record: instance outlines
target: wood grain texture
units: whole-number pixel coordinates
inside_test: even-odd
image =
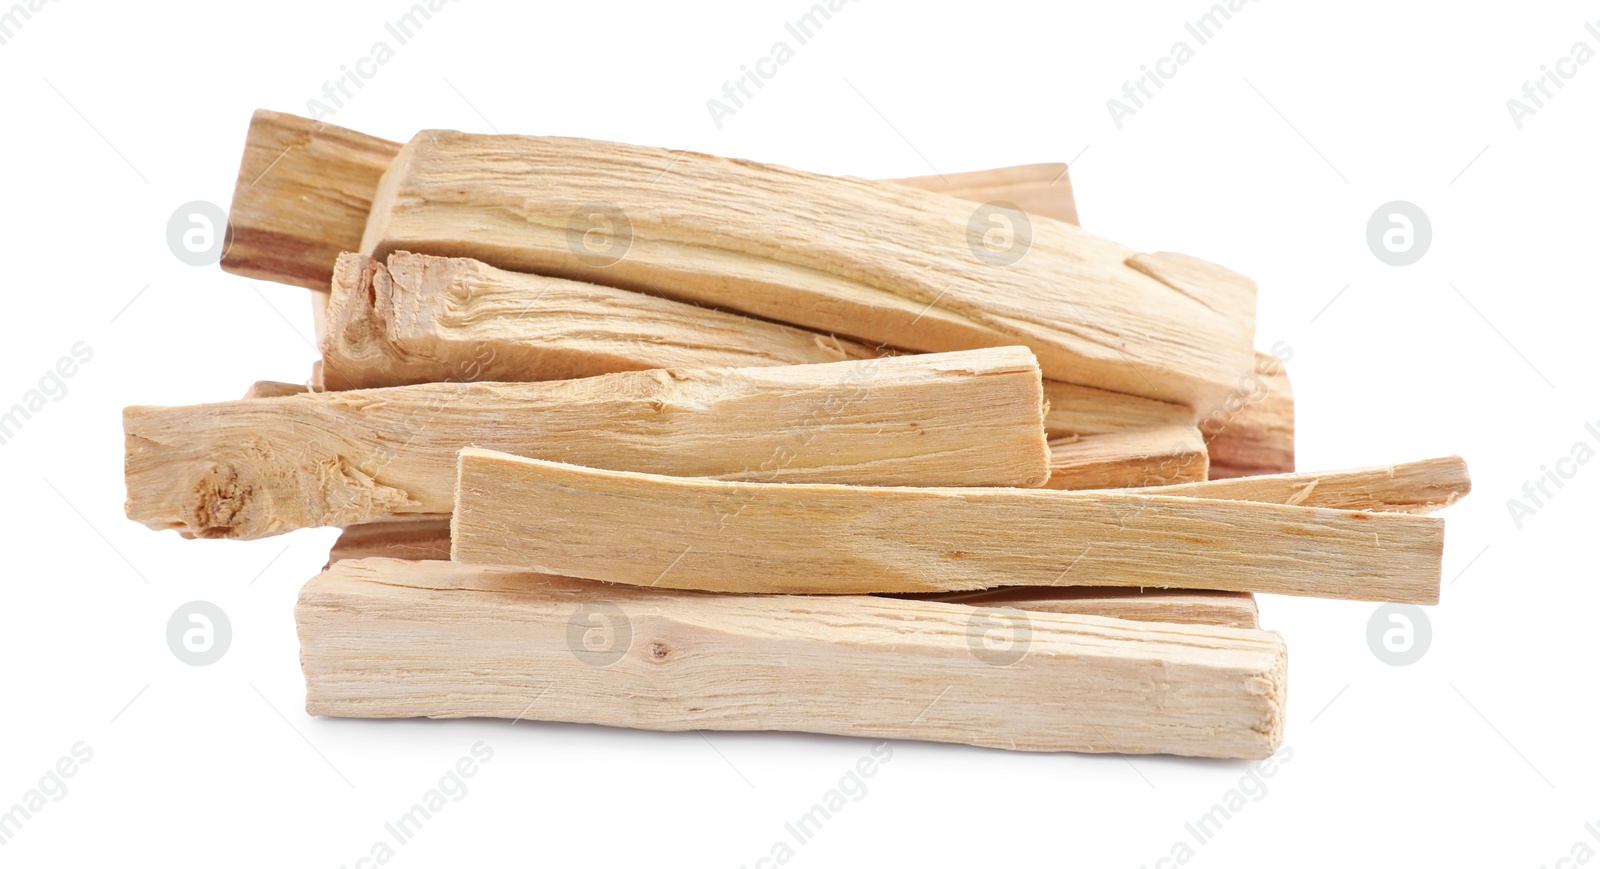
[[[1200,415],[1200,428],[1207,437],[1211,479],[1290,473],[1295,470],[1295,442],[1294,403],[1287,371],[1277,357],[1257,352],[1253,374],[1241,379],[1227,398]]]
[[[983,607],[1011,607],[1028,612],[1047,612],[1108,617],[1139,621],[1217,625],[1245,628],[1259,628],[1259,612],[1254,596],[1247,593],[1174,589],[1091,587],[1002,587],[986,590],[917,596],[921,599]]]
[[[1448,507],[1471,491],[1471,479],[1465,462],[1459,455],[1386,466],[1348,470],[1244,477],[1137,489],[1149,494],[1276,503],[1292,505],[1382,512],[1429,513]]]
[[[344,128],[288,114],[257,109],[248,130],[228,219],[228,237],[220,265],[227,272],[318,290],[327,289],[337,254],[358,248],[379,179],[401,149],[399,144]]]
[[[127,516],[156,529],[173,528],[197,537],[262,537],[302,527],[340,526],[407,514],[451,511],[458,449],[470,444],[605,467],[740,480],[821,480],[879,484],[1042,485],[1049,473],[1038,369],[1029,350],[1016,347],[815,365],[732,369],[653,370],[530,384],[432,384],[247,400],[177,408],[125,408]]]
[[[990,607],[1011,607],[1025,611],[1094,615],[1143,621],[1259,627],[1255,598],[1250,594],[1185,590],[1070,587],[1011,587],[978,591],[909,596],[921,599]],[[328,564],[363,558],[393,558],[413,561],[450,560],[450,516],[423,515],[345,527],[330,550]]]
[[[616,288],[500,270],[473,260],[394,253],[383,263],[355,254],[342,255],[335,270],[323,356],[323,386],[334,390],[442,381],[535,381],[567,379],[654,368],[746,367],[830,362],[879,356],[872,348],[804,330]]]
[[[1080,224],[1067,165],[1062,163],[1042,163],[939,175],[888,179],[892,182],[979,203],[1006,202],[1028,214],[1050,218],[1074,225]]]
[[[282,397],[283,396],[300,394],[310,391],[306,385],[274,381],[255,381],[246,391],[242,397],[246,399]]]
[[[1138,494],[985,488],[924,488],[742,483],[601,470],[469,448],[460,452],[460,476],[452,527],[453,561],[523,567],[561,575],[621,583],[730,592],[841,593],[958,591],[1009,585],[1173,587],[1419,603],[1438,601],[1444,523],[1431,517]]]
[[[953,742],[1017,750],[1152,753],[1213,757],[1267,757],[1283,738],[1287,653],[1277,633],[1225,627],[1144,623],[1088,616],[1013,612],[940,603],[877,598],[716,595],[610,586],[510,570],[449,564],[373,559],[338,563],[303,587],[296,610],[309,714],[348,717],[493,717],[578,722],[657,730],[781,730]]]
[[[476,259],[495,266],[640,290],[919,352],[1022,343],[1034,349],[1048,377],[1106,389],[1200,406],[1222,398],[1252,362],[1255,285],[1232,272],[1172,254],[1141,254],[1056,220],[1034,219],[1025,255],[1007,266],[979,259],[986,230],[969,203],[899,185],[818,175],[745,161],[596,141],[427,131],[406,144],[380,184],[361,250],[378,258],[399,250]]]
[[[1045,425],[1050,439],[1193,425],[1195,415],[1193,410],[1184,405],[1159,401],[1047,379],[1043,382],[1045,397],[1049,404]]]
[[[1184,424],[1051,440],[1051,476],[1045,486],[1055,489],[1105,489],[1202,481],[1206,479],[1208,466],[1206,446],[1198,429],[1191,424]]]

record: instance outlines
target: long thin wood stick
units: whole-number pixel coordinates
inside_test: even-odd
[[[992,607],[1012,607],[1026,611],[1094,615],[1143,621],[1259,627],[1255,598],[1249,594],[1190,590],[1048,587],[1017,587],[916,596],[923,599]],[[395,558],[414,561],[450,560],[450,516],[422,515],[345,527],[331,548],[328,564],[363,558]]]
[[[1102,489],[1204,481],[1208,468],[1206,446],[1199,430],[1191,424],[1185,424],[1091,435],[1051,441],[1051,478],[1045,485],[1058,489]]]
[[[399,144],[344,128],[288,114],[257,109],[250,124],[229,215],[227,244],[221,262],[222,269],[236,274],[319,290],[326,290],[337,255],[358,248],[379,180],[400,150]]]
[[[868,597],[738,596],[609,586],[495,568],[372,559],[340,562],[304,586],[296,610],[309,714],[352,717],[491,717],[580,722],[658,730],[792,730],[874,737],[946,741],[1018,750],[1146,753],[1255,758],[1268,756],[1283,738],[1287,653],[1277,633],[1224,627],[1161,624]]]
[[[986,607],[1012,607],[1029,612],[1048,612],[1109,617],[1140,621],[1220,625],[1244,628],[1259,628],[1259,612],[1254,596],[1247,593],[1177,589],[1148,589],[1101,587],[1003,587],[985,590],[917,596],[921,599]]]
[[[193,536],[255,538],[303,527],[350,524],[406,514],[451,511],[458,449],[470,444],[614,468],[742,480],[822,480],[880,484],[1042,485],[1049,473],[1038,368],[1026,348],[1016,347],[803,366],[629,372],[577,380],[522,384],[432,384],[236,401],[180,408],[129,407],[124,412],[128,516],[156,529],[175,528]]]
[[[611,287],[500,270],[472,260],[395,253],[384,264],[354,253],[340,256],[332,286],[322,372],[325,388],[344,389],[443,381],[528,381],[559,380],[650,368],[744,367],[831,362],[880,356],[873,348],[804,330]]]
[[[1023,165],[967,172],[889,179],[893,182],[980,203],[1000,201],[1016,206],[1029,215],[1043,216],[1075,225],[1080,224],[1067,165],[1060,163]]]
[[[1034,219],[1024,234],[1017,213],[992,215],[949,197],[881,182],[817,175],[779,167],[654,148],[554,137],[488,136],[428,130],[411,139],[383,176],[361,250],[379,257],[398,250],[477,259],[496,266],[641,290],[891,346],[926,352],[1019,343],[1034,349],[1049,377],[1198,406],[1222,398],[1253,361],[1255,284],[1216,265],[1176,254],[1141,254],[1050,218]]]
[[[876,488],[826,485],[741,483],[608,471],[469,448],[463,450],[452,530],[453,561],[533,568],[556,574],[630,584],[737,592],[836,593],[957,591],[1008,585],[1179,587],[1432,604],[1438,600],[1444,523],[1431,517],[1138,494],[1006,489]]]
[[[1429,513],[1449,506],[1470,492],[1471,482],[1465,461],[1459,455],[1387,466],[1340,471],[1257,476],[1133,489],[1148,494],[1278,503],[1291,505],[1384,512]]]

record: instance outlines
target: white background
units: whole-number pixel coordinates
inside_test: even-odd
[[[1251,275],[1261,285],[1258,346],[1291,345],[1301,469],[1332,469],[1459,453],[1472,464],[1476,493],[1448,512],[1444,604],[1430,611],[1434,642],[1420,663],[1390,668],[1367,649],[1368,604],[1267,597],[1261,615],[1291,646],[1290,761],[1210,842],[1197,846],[1184,829],[1240,781],[1248,763],[1034,754],[899,742],[867,791],[796,852],[791,865],[1035,864],[1149,867],[1185,839],[1203,866],[1402,864],[1554,867],[1600,818],[1594,743],[1597,460],[1517,528],[1506,502],[1600,424],[1594,363],[1600,62],[1590,62],[1518,130],[1505,103],[1580,40],[1599,50],[1600,4],[1250,3],[1119,131],[1105,103],[1181,38],[1204,2],[1000,4],[850,3],[719,131],[705,103],[785,34],[806,3],[467,3],[445,8],[330,121],[397,140],[429,127],[596,137],[747,157],[833,173],[891,177],[1069,158],[1085,227],[1141,249],[1189,251]],[[248,117],[256,106],[296,112],[378,41],[406,3],[94,3],[69,0],[45,6],[0,49],[5,125],[0,141],[0,234],[8,292],[0,407],[9,407],[80,340],[94,356],[0,453],[8,564],[1,620],[0,809],[10,805],[79,740],[95,754],[0,853],[5,865],[81,865],[157,853],[163,863],[350,866],[479,739],[494,757],[390,865],[751,865],[872,746],[867,740],[775,734],[662,734],[522,722],[360,722],[306,718],[292,614],[297,588],[323,565],[332,530],[246,543],[184,541],[122,517],[120,407],[232,399],[255,379],[303,380],[314,355],[305,292],[180,264],[165,244],[166,220],[185,201],[229,202]],[[232,617],[233,646],[218,664],[189,668],[167,651],[164,624],[179,603],[213,600]],[[1433,247],[1415,266],[1387,267],[1368,250],[1364,226],[1381,202],[1414,201],[1432,218]]]

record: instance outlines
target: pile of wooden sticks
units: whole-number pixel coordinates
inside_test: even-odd
[[[127,515],[192,537],[252,539],[310,527],[343,527],[325,571],[305,585],[296,611],[311,714],[365,717],[511,717],[661,729],[785,730],[950,741],[1017,749],[1267,757],[1283,738],[1287,657],[1282,637],[1258,627],[1254,592],[1431,604],[1438,599],[1443,521],[1426,515],[1469,491],[1465,463],[1453,457],[1350,472],[1294,473],[1292,400],[1282,365],[1253,349],[1256,286],[1241,275],[1184,254],[1136,252],[1080,230],[1064,165],[873,182],[690,153],[573,139],[425,131],[404,145],[264,110],[251,121],[230,216],[224,270],[310,289],[321,358],[305,385],[257,382],[241,401],[125,410]]]

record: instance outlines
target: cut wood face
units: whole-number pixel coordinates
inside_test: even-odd
[[[1184,424],[1076,437],[1051,441],[1051,477],[1046,487],[1060,489],[1105,489],[1204,481],[1207,474],[1207,451],[1199,430],[1191,424]]]
[[[733,369],[656,370],[529,384],[432,384],[236,401],[180,408],[128,407],[124,412],[129,517],[156,529],[173,528],[194,536],[254,538],[304,527],[340,526],[405,514],[451,512],[458,448],[472,444],[595,466],[740,480],[809,480],[876,484],[1040,486],[1049,474],[1038,368],[1027,348],[1017,347],[812,365]]]
[[[1067,587],[1009,587],[981,591],[918,595],[919,599],[988,607],[1011,607],[1026,611],[1092,615],[1146,621],[1258,628],[1257,604],[1251,594],[1186,590]],[[345,527],[330,551],[328,565],[347,560],[381,557],[418,561],[450,559],[450,517],[428,515]]]
[[[730,592],[833,593],[957,591],[1008,585],[1180,587],[1433,604],[1438,600],[1443,524],[1429,517],[1138,494],[1005,489],[874,488],[803,484],[734,483],[599,470],[464,448],[452,530],[454,561],[524,567],[556,574],[630,584]]]
[[[340,256],[328,309],[329,328],[323,344],[323,386],[332,390],[446,381],[545,381],[655,368],[747,367],[831,362],[880,356],[876,349],[804,330],[634,292],[574,281],[503,271],[472,260],[395,253],[384,264],[354,253]]]
[[[258,110],[252,118],[229,212],[228,237],[221,264],[225,272],[319,290],[327,289],[337,255],[358,247],[378,182],[400,149],[399,144],[337,126],[287,114]]]
[[[892,182],[979,203],[1004,202],[1014,205],[1030,216],[1041,216],[1080,226],[1067,165],[1062,163],[1043,163],[940,175],[890,179]]]
[[[890,346],[931,351],[1022,343],[1034,348],[1048,377],[1200,407],[1223,398],[1253,360],[1254,287],[1249,281],[1218,267],[1166,254],[1143,255],[1048,217],[1031,220],[1023,256],[998,263],[983,245],[991,227],[969,203],[895,184],[825,176],[703,155],[576,139],[472,135],[432,130],[414,137],[384,174],[362,244],[362,252],[381,257],[398,250],[477,259],[495,266],[645,291]]]
[[[1282,742],[1287,655],[1277,633],[1223,627],[1161,624],[871,597],[744,596],[608,586],[511,570],[445,563],[370,559],[340,562],[304,586],[296,610],[309,714],[357,717],[495,717],[592,723],[657,730],[783,730],[955,742],[1019,750],[1157,753],[1212,757],[1266,757]]]

